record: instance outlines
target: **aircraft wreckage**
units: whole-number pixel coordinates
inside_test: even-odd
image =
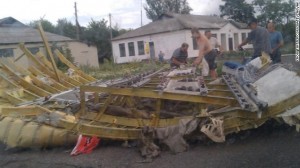
[[[23,44],[19,44],[24,54],[35,64],[25,69],[15,65],[13,61],[6,59],[1,59],[0,66],[0,93],[2,110],[0,112],[0,141],[10,147],[39,147],[60,146],[68,144],[75,144],[78,135],[97,137],[104,139],[123,140],[141,140],[141,151],[144,156],[156,156],[159,149],[154,142],[157,138],[169,146],[171,150],[177,152],[186,150],[187,144],[184,139],[194,134],[205,136],[215,142],[224,142],[226,135],[245,130],[259,127],[268,120],[274,118],[299,127],[300,114],[300,74],[290,70],[281,65],[273,65],[265,55],[252,61],[244,66],[239,67],[234,70],[224,66],[222,76],[214,81],[202,75],[192,67],[180,69],[162,69],[154,71],[143,72],[137,75],[111,80],[98,80],[84,73],[65,58],[57,49],[54,54],[72,70],[72,74],[66,74],[57,69],[52,60],[48,60],[41,52],[34,55]],[[40,29],[42,37],[44,37],[42,29]],[[48,44],[45,42],[46,49]]]

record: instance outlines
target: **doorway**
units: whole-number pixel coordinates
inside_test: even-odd
[[[155,59],[155,55],[154,42],[149,42],[150,58],[153,59]]]
[[[233,51],[233,39],[232,38],[228,38],[229,50],[229,51]]]

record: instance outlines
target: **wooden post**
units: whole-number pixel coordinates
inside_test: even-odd
[[[52,52],[49,45],[43,29],[41,25],[41,23],[39,23],[38,29],[40,33],[41,37],[43,41],[47,52],[51,60],[51,65],[52,63],[53,69],[54,71],[58,82],[60,82],[60,80],[57,70],[56,64],[54,60]]]

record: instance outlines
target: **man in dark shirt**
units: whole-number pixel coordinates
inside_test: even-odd
[[[264,52],[268,54],[272,53],[271,52],[271,47],[269,37],[269,33],[267,29],[259,26],[257,25],[257,21],[256,19],[252,19],[248,24],[248,25],[252,31],[250,32],[248,36],[238,47],[239,48],[245,45],[249,42],[252,42],[253,44],[254,54],[253,52],[252,59],[254,59],[261,56],[263,51]]]
[[[171,67],[175,67],[177,68],[181,66],[179,65],[183,65],[187,64],[187,62],[188,52],[187,52],[189,45],[187,43],[183,43],[180,48],[178,48],[174,51],[172,56],[171,59]]]
[[[283,38],[281,32],[275,30],[275,26],[274,23],[270,22],[269,24],[268,22],[267,28],[269,32],[269,36],[271,45],[271,58],[273,63],[280,63],[281,61],[281,54],[280,49],[283,45]]]

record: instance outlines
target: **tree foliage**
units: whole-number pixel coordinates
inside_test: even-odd
[[[108,26],[108,22],[104,19],[97,21],[92,19],[88,24],[87,27],[80,27],[80,40],[85,43],[89,45],[94,45],[96,46],[98,50],[98,54],[99,62],[103,62],[103,58],[105,58],[110,59],[112,51],[111,47],[110,36],[110,27]],[[44,30],[44,31],[68,37],[74,39],[76,39],[76,25],[64,18],[57,20],[57,24],[53,25],[50,21],[43,19],[32,21],[28,24],[30,26],[34,28],[38,28],[38,24],[40,21]],[[124,29],[120,29],[117,24],[112,28],[112,36],[113,38],[120,35],[125,33],[131,30],[131,29],[128,30]],[[69,52],[71,51],[66,51]],[[69,53],[64,53],[67,54]]]
[[[245,0],[222,0],[226,2],[225,3],[224,5],[220,5],[219,7],[221,14],[220,16],[222,17],[227,16],[228,18],[238,22],[246,23],[247,22],[251,19],[254,18],[254,9],[252,5],[245,2]]]
[[[295,15],[295,5],[294,1],[290,0],[254,0],[253,3],[252,3],[255,8],[259,14],[258,14],[257,18],[264,24],[271,20],[275,22],[280,24],[283,23],[288,23]]]
[[[61,19],[59,19],[57,20],[57,24],[55,28],[55,33],[61,35],[72,38],[72,39],[76,39],[76,26],[74,25],[69,21],[65,18]]]
[[[187,1],[188,0],[146,0],[146,4],[147,3],[144,7],[147,16],[150,20],[155,21],[158,17],[164,13],[170,12],[173,13],[185,14],[189,14],[192,9],[189,5]]]
[[[44,19],[40,19],[40,20],[31,21],[28,25],[31,27],[36,28],[38,28],[39,21],[40,22],[42,26],[44,31],[48,32],[55,33],[55,25],[54,25],[49,21]]]
[[[104,57],[109,58],[109,57],[111,54],[110,34],[110,30],[107,24],[107,21],[103,19],[99,21],[96,21],[92,19],[91,23],[90,21],[83,35],[88,42],[89,43],[97,46],[98,52],[98,58],[102,58]],[[98,61],[102,62],[101,60]]]
[[[296,27],[294,19],[293,21],[290,21],[286,24],[282,25],[281,32],[282,30],[282,34],[285,42],[286,43],[292,42],[295,43],[295,29]]]

